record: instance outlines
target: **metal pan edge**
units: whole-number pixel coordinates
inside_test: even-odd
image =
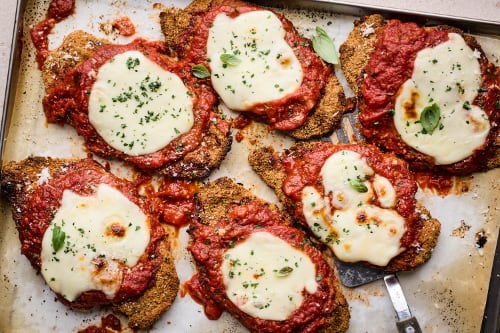
[[[7,71],[6,86],[4,102],[1,119],[0,128],[0,162],[3,162],[3,153],[6,137],[11,116],[15,101],[16,89],[18,81],[18,77],[20,66],[22,43],[22,22],[26,6],[27,0],[17,1],[14,24],[12,33],[11,48],[9,59],[9,63]]]

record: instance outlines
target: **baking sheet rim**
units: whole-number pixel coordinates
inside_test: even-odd
[[[286,2],[278,1],[267,1],[264,6],[276,6],[280,7],[303,8],[307,4],[313,4],[320,5],[319,9],[326,9],[330,7],[331,12],[358,16],[376,12],[388,16],[398,15],[415,16],[422,18],[449,21],[454,23],[465,24],[468,28],[463,31],[500,35],[500,22],[452,16],[422,12],[415,12],[389,7],[358,4],[332,0],[326,1],[307,0]],[[6,82],[5,96],[1,119],[0,130],[0,157],[3,165],[3,153],[9,126],[10,115],[14,107],[20,64],[22,44],[22,27],[24,12],[28,0],[17,1],[11,46]],[[481,330],[482,333],[500,332],[500,287],[500,245],[497,241],[490,280]],[[355,15],[352,10],[359,10]],[[350,8],[350,11],[342,11]]]

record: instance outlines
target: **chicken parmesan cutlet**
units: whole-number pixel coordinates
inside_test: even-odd
[[[130,182],[113,175],[91,158],[79,160],[37,157],[31,157],[19,162],[9,162],[2,168],[1,181],[2,194],[11,205],[13,218],[19,233],[22,254],[28,258],[31,264],[40,274],[62,304],[78,310],[88,310],[97,306],[112,305],[115,311],[126,315],[130,328],[149,328],[170,307],[177,295],[179,283],[167,235],[158,218],[153,199],[138,196],[136,187]]]
[[[192,179],[205,177],[220,164],[231,145],[230,123],[222,119],[217,110],[217,97],[211,88],[186,71],[181,62],[167,56],[164,42],[139,38],[125,45],[112,44],[81,31],[75,31],[68,35],[59,47],[47,53],[46,57],[40,59],[43,78],[46,88],[46,95],[43,99],[43,107],[48,123],[72,125],[84,139],[86,147],[92,152],[103,157],[123,160],[146,172],[154,172],[171,177]],[[33,38],[39,54],[43,51]],[[37,36],[36,25],[31,36]]]
[[[205,312],[210,319],[216,319],[226,310],[252,332],[345,332],[349,324],[349,308],[340,288],[326,254],[317,249],[303,232],[293,227],[290,218],[276,206],[256,197],[249,191],[228,178],[220,178],[204,185],[197,195],[198,219],[189,226],[190,243],[188,249],[194,257],[197,272],[187,284],[190,294],[205,306]]]
[[[201,1],[194,1],[184,9],[169,8],[160,14],[162,29],[173,52],[190,64],[194,71],[212,85],[220,98],[228,108],[241,114],[268,123],[270,128],[282,131],[297,139],[306,139],[323,136],[332,132],[343,113],[351,109],[341,86],[332,70],[332,66],[324,62],[311,46],[311,41],[299,35],[292,23],[283,16],[269,9],[240,1]]]
[[[411,270],[426,262],[431,256],[440,232],[440,223],[430,216],[429,212],[415,200],[417,185],[405,162],[391,154],[382,152],[374,145],[346,144],[333,144],[329,142],[304,142],[293,145],[290,149],[280,153],[274,151],[272,147],[264,147],[253,150],[249,156],[249,162],[258,175],[273,189],[289,214],[300,224],[306,228],[320,241],[330,248],[334,254],[340,261],[352,263],[357,262],[381,268],[389,272]]]
[[[414,23],[395,20],[385,20],[381,15],[372,15],[356,21],[353,29],[340,49],[341,65],[350,85],[358,95],[359,117],[362,134],[373,143],[406,159],[412,168],[421,171],[446,171],[459,176],[500,166],[498,127],[500,111],[500,70],[489,61],[475,38],[449,26],[421,27]]]

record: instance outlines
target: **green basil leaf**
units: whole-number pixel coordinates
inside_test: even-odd
[[[64,231],[62,231],[61,227],[57,225],[55,225],[52,232],[52,246],[55,252],[56,252],[62,248],[64,244],[66,235]]]
[[[368,191],[368,189],[363,180],[362,180],[358,178],[357,179],[349,180],[349,184],[358,192],[360,193],[364,193]]]
[[[223,64],[233,66],[235,66],[241,63],[241,60],[234,55],[225,53],[220,55],[220,60],[221,60]]]
[[[276,272],[276,276],[279,277],[285,277],[291,274],[293,270],[293,268],[289,266],[285,266]]]
[[[316,31],[318,35],[312,37],[312,45],[315,52],[325,61],[331,64],[338,64],[339,60],[333,40],[329,36],[321,27],[316,27]]]
[[[202,79],[210,77],[210,73],[208,69],[202,64],[197,64],[192,66],[192,74],[197,78]]]
[[[434,104],[425,107],[422,111],[420,115],[420,122],[422,125],[424,134],[432,134],[438,125],[440,121],[440,110],[439,106],[435,103],[432,103]]]

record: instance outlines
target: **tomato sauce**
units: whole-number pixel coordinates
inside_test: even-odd
[[[277,13],[276,15],[280,20],[286,33],[285,40],[293,50],[302,65],[303,75],[302,85],[294,92],[282,98],[277,100],[255,105],[250,111],[267,120],[273,129],[290,130],[301,126],[305,121],[308,114],[321,96],[321,91],[326,84],[327,77],[331,74],[331,67],[326,65],[312,49],[308,40],[300,36],[290,21]],[[196,18],[194,26],[195,33],[191,30],[179,37],[180,54],[190,65],[201,64],[210,69],[210,64],[206,58],[206,47],[210,26],[218,14],[223,13],[233,17],[255,10],[261,10],[263,8],[249,4],[231,5],[223,2],[219,4],[214,3],[208,12]]]
[[[294,216],[299,217],[299,222],[307,226],[303,213],[302,198],[302,191],[307,186],[314,186],[320,194],[325,192],[320,174],[322,168],[325,162],[332,154],[347,149],[358,153],[363,157],[374,172],[388,179],[396,191],[397,201],[395,209],[405,220],[406,231],[401,241],[401,247],[407,247],[412,243],[416,235],[416,225],[417,217],[415,194],[417,190],[417,185],[405,162],[390,154],[384,154],[373,145],[358,145],[354,144],[332,145],[329,141],[316,144],[313,149],[299,149],[283,159],[283,167],[287,175],[283,184],[283,192],[292,199],[287,205],[289,210],[294,212]]]
[[[252,331],[265,332],[287,332],[291,331],[310,332],[315,332],[324,325],[334,309],[335,282],[332,269],[323,258],[321,252],[314,247],[301,231],[291,226],[290,222],[277,212],[271,210],[268,205],[258,201],[246,201],[237,203],[228,208],[227,217],[211,225],[196,222],[191,225],[189,232],[193,240],[188,248],[197,262],[198,272],[186,285],[190,294],[199,302],[205,305],[205,311],[210,319],[217,319],[223,310],[230,312]],[[316,267],[318,290],[313,294],[306,294],[302,305],[284,321],[264,320],[250,316],[242,311],[226,297],[222,273],[220,269],[226,251],[234,246],[237,242],[242,241],[255,232],[268,232],[280,238],[309,256]]]
[[[471,186],[470,181],[473,178],[469,176],[462,176],[464,177],[450,175],[449,173],[441,172],[415,172],[415,178],[420,188],[425,191],[429,191],[433,193],[441,196],[445,196],[451,194],[455,194],[459,195],[468,192]]]
[[[49,6],[47,17],[55,19],[58,22],[73,14],[75,6],[75,0],[52,0]]]
[[[120,320],[112,314],[109,314],[101,318],[101,322],[100,325],[92,325],[85,328],[79,330],[78,333],[118,333],[122,332],[122,328]]]
[[[444,196],[451,193],[454,186],[454,177],[448,174],[439,173],[423,172],[417,172],[416,175],[416,179],[418,184],[420,188],[431,191],[439,195]]]
[[[181,180],[175,180],[164,178],[158,190],[154,195],[158,199],[158,205],[162,222],[179,228],[189,224],[192,220],[195,208],[194,196],[197,190],[197,186],[193,182]]]
[[[204,292],[204,289],[200,281],[200,276],[197,274],[195,274],[186,282],[185,287],[187,291],[193,299],[196,302],[204,307],[204,312],[208,319],[213,320],[219,319],[223,312],[222,308],[218,306],[216,302]]]
[[[41,69],[45,60],[49,53],[48,45],[49,45],[48,37],[56,23],[66,18],[74,12],[75,4],[75,0],[52,0],[49,5],[48,13],[45,19],[33,27],[30,31],[31,38],[36,50],[37,50],[36,55],[38,66]]]
[[[499,111],[494,107],[500,98],[500,70],[489,63],[483,55],[480,60],[483,81],[482,86],[474,104],[481,106],[489,117],[491,129],[485,144],[463,161],[443,166],[436,166],[433,157],[419,152],[406,144],[400,137],[393,122],[391,111],[394,107],[398,91],[402,84],[412,76],[414,64],[417,54],[422,49],[435,46],[447,41],[449,32],[461,32],[449,27],[445,28],[425,29],[413,23],[404,23],[397,20],[390,20],[384,29],[383,33],[379,36],[369,62],[365,69],[366,75],[361,88],[361,93],[363,97],[359,106],[360,110],[359,118],[363,135],[389,150],[401,155],[410,162],[413,169],[420,170],[432,170],[441,169],[457,174],[466,174],[484,167],[484,162],[492,152],[489,147],[496,138],[498,131]],[[464,38],[473,49],[481,49],[479,44],[469,38]]]
[[[42,242],[43,236],[55,214],[61,205],[64,190],[70,190],[80,195],[93,195],[98,184],[107,184],[118,190],[132,202],[139,206],[149,218],[150,228],[150,242],[146,248],[145,253],[134,267],[122,266],[122,283],[114,299],[108,299],[101,291],[89,291],[82,293],[74,302],[69,302],[62,297],[58,297],[61,302],[74,308],[86,309],[97,305],[120,301],[141,294],[149,285],[162,260],[162,256],[159,249],[160,242],[164,236],[164,231],[155,215],[150,214],[152,203],[138,199],[135,187],[130,183],[117,177],[106,171],[96,162],[90,159],[85,159],[68,165],[65,171],[53,175],[49,182],[38,187],[28,199],[18,228],[20,240],[22,244],[21,251],[31,262],[35,268],[40,269],[41,261]]]
[[[225,134],[226,134],[230,131],[231,127],[231,125],[230,121],[226,120],[226,116],[211,111],[210,120],[216,126],[219,131]]]
[[[120,35],[125,36],[131,36],[135,34],[135,26],[131,20],[130,19],[130,18],[125,16],[114,20],[112,23],[112,27],[116,30],[117,30]]]
[[[251,119],[246,116],[242,114],[241,113],[233,122],[233,124],[234,128],[239,129],[243,129],[249,125],[251,124]]]
[[[96,51],[92,57],[67,74],[63,82],[50,89],[42,102],[48,122],[61,124],[67,123],[76,128],[78,134],[85,138],[86,145],[89,150],[101,156],[118,158],[133,164],[145,171],[151,171],[157,169],[170,162],[177,161],[199,146],[200,142],[212,116],[212,109],[217,101],[217,98],[209,86],[199,83],[197,79],[184,69],[181,63],[165,56],[166,47],[163,42],[153,41],[148,41],[139,38],[129,44],[121,45],[109,45],[103,46]],[[176,74],[181,78],[191,94],[193,103],[194,124],[190,131],[177,138],[161,149],[153,153],[136,156],[128,155],[111,147],[104,140],[90,123],[88,113],[89,95],[97,76],[89,74],[99,72],[99,68],[116,55],[131,50],[137,50],[142,52],[150,59],[166,70]]]

